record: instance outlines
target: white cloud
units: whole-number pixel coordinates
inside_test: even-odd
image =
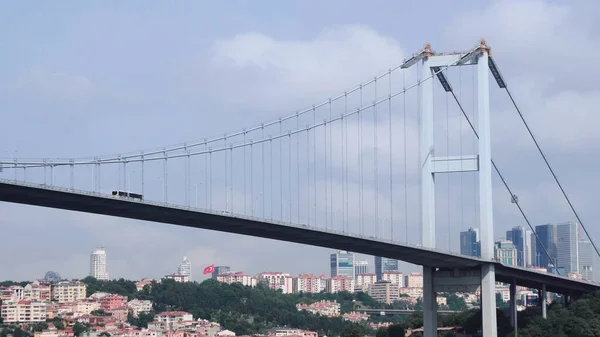
[[[381,34],[364,25],[349,25],[325,29],[312,40],[276,40],[261,33],[247,33],[216,41],[213,47],[213,56],[214,74],[210,79],[211,83],[216,84],[216,92],[229,100],[241,105],[245,108],[270,111],[282,108],[291,109],[299,108],[340,93],[372,78],[401,63],[404,53],[396,40]]]
[[[18,79],[16,84],[17,88],[32,90],[37,94],[50,99],[68,101],[82,101],[88,99],[92,94],[93,86],[91,81],[86,76],[68,74],[63,72],[55,71],[51,71],[39,67],[35,67]]]

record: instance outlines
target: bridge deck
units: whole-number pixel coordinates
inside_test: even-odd
[[[487,262],[479,258],[466,256],[400,243],[310,227],[303,225],[294,225],[220,212],[209,211],[146,201],[141,202],[116,199],[109,195],[89,192],[72,191],[67,189],[40,185],[0,180],[0,201],[120,217],[231,233],[350,251],[376,256],[382,256],[401,260],[409,263],[440,268],[475,268]],[[547,291],[568,294],[572,291],[576,294],[599,290],[600,286],[592,283],[495,263],[497,282],[511,282],[514,278],[519,285],[535,288],[541,288],[541,284],[547,284]]]

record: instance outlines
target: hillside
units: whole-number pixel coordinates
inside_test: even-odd
[[[260,285],[254,288],[246,287],[239,284],[230,284],[220,283],[214,280],[207,280],[201,283],[179,283],[172,280],[164,280],[160,283],[153,283],[151,287],[146,287],[143,291],[137,292],[131,286],[134,282],[124,280],[108,281],[98,281],[92,278],[87,278],[83,280],[89,287],[89,293],[96,291],[101,291],[118,293],[129,297],[152,301],[156,312],[183,310],[192,314],[197,318],[206,319],[217,322],[227,329],[234,331],[238,334],[250,334],[260,332],[275,326],[290,326],[319,332],[319,334],[338,335],[347,327],[351,325],[357,325],[362,333],[374,334],[366,325],[358,325],[343,321],[341,318],[330,318],[313,315],[306,312],[299,312],[296,308],[296,303],[302,300],[308,302],[324,299],[335,299],[325,295],[285,295]],[[339,294],[334,296],[346,296],[343,302],[346,309],[350,310],[354,299],[359,297],[362,301],[371,303],[372,299],[365,295]]]

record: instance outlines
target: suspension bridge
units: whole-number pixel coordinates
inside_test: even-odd
[[[507,93],[518,113],[523,118],[491,53],[491,49],[483,40],[471,50],[456,53],[437,53],[428,45],[398,65],[362,84],[310,107],[252,127],[195,142],[129,153],[81,158],[0,158],[0,201],[142,220],[280,240],[392,258],[423,266],[425,337],[436,334],[436,292],[481,290],[484,336],[495,336],[496,317],[495,286],[497,281],[511,284],[512,321],[516,328],[515,286],[520,285],[540,290],[543,302],[548,291],[575,297],[600,288],[594,283],[502,264],[494,258],[493,245],[492,173],[498,174],[510,198],[532,230],[532,224],[491,155],[490,106],[490,79]],[[481,235],[481,257],[463,256],[454,251],[451,226],[479,228]],[[580,223],[578,215],[544,156],[544,160]]]

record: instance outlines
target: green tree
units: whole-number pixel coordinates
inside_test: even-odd
[[[48,324],[44,322],[40,322],[32,325],[31,327],[33,331],[39,332],[43,330],[48,329]]]
[[[358,325],[354,324],[350,324],[352,325],[349,325],[341,332],[340,337],[363,337],[363,335],[361,335],[361,331],[362,332]]]
[[[384,327],[380,327],[377,331],[375,337],[388,337],[388,328]]]
[[[65,327],[62,321],[59,317],[54,317],[52,321],[53,325],[59,330],[64,330],[65,328]]]
[[[467,310],[467,306],[465,301],[463,297],[460,297],[455,294],[449,294],[447,297],[447,303],[449,310],[458,311],[465,311]]]
[[[81,336],[85,331],[86,333],[87,329],[84,325],[79,322],[76,322],[73,327],[73,332],[75,336]]]
[[[394,324],[396,325],[390,325],[387,330],[388,337],[404,337],[405,335],[405,330],[403,326],[398,324]]]

